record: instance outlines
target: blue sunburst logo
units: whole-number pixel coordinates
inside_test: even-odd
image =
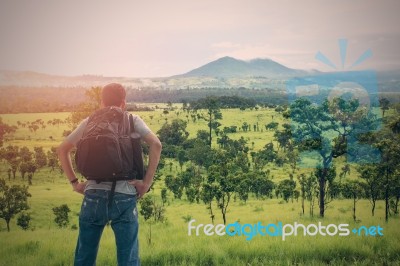
[[[345,67],[347,54],[348,40],[346,39],[339,39],[338,42],[339,47],[340,51],[341,63],[341,70],[349,69],[350,70],[356,66],[360,64],[369,58],[372,57],[372,50],[368,49],[361,54],[356,61],[351,64],[347,69],[346,66]],[[315,60],[316,59],[328,66],[338,71],[338,67],[326,56],[322,53],[323,52],[318,51],[315,56]]]

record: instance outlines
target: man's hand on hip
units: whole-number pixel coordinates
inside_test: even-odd
[[[137,194],[137,198],[139,199],[140,198],[146,193],[147,193],[151,185],[152,184],[148,184],[142,180],[131,180],[133,181],[128,181],[128,183],[134,186],[135,186]]]
[[[87,181],[83,182],[78,182],[74,184],[73,185],[73,191],[77,192],[81,194],[84,194],[84,190],[86,186]]]

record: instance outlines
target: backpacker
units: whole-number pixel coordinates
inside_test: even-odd
[[[143,179],[144,170],[143,169],[143,160],[140,139],[134,139],[130,136],[134,129],[133,119],[132,115],[118,107],[111,106],[99,110],[90,115],[82,137],[78,143],[75,158],[78,171],[89,180],[96,180],[96,182],[138,179]]]

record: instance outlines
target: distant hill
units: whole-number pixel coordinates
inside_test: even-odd
[[[2,70],[0,73],[0,86],[5,86],[9,85],[20,86],[43,87],[43,86],[64,87],[89,86],[102,86],[105,84],[112,82],[116,82],[125,83],[134,80],[121,77],[106,77],[99,75],[91,75],[69,76],[53,75],[31,71],[16,71]]]
[[[230,57],[223,57],[181,75],[175,76],[173,77],[223,77],[227,78],[236,77],[246,78],[251,77],[259,77],[278,78],[294,76],[300,76],[308,74],[308,72],[303,70],[292,69],[269,59],[261,59],[259,58],[248,61],[241,60]]]

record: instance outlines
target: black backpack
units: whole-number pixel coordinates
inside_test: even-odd
[[[142,150],[140,138],[133,138],[130,136],[134,129],[133,116],[118,107],[111,106],[99,110],[90,115],[82,137],[78,143],[75,158],[77,169],[86,179],[98,181],[96,182],[138,179],[143,179],[144,172]]]

